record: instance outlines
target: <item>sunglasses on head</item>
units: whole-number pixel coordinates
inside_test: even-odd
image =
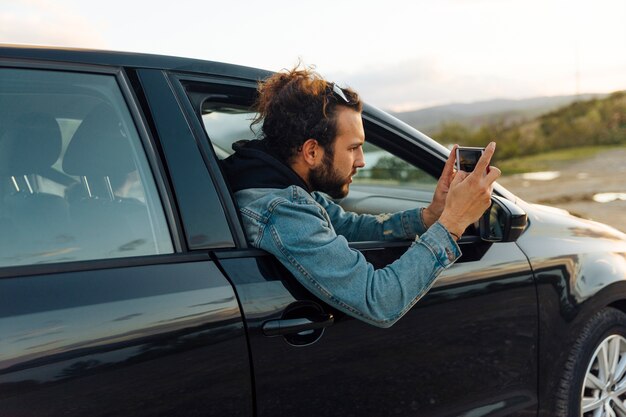
[[[346,96],[343,90],[335,83],[329,83],[329,86],[331,86],[331,90],[335,97],[337,97],[344,101],[346,104],[350,104],[350,101]]]

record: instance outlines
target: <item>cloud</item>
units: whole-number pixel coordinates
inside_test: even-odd
[[[5,5],[0,13],[0,40],[4,43],[10,43],[57,46],[73,47],[106,48],[107,43],[100,34],[101,30],[88,21],[85,17],[77,14],[70,8],[66,6],[62,6],[47,0],[15,0]]]

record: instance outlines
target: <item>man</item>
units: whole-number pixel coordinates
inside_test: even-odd
[[[376,216],[348,213],[320,193],[336,198],[346,197],[353,175],[365,165],[362,147],[365,137],[361,116],[362,104],[356,92],[328,83],[310,69],[297,69],[276,74],[260,83],[256,107],[259,115],[255,123],[262,121],[263,139],[235,144],[235,153],[224,161],[224,167],[238,203],[247,237],[252,246],[266,250],[276,256],[302,285],[323,301],[348,314],[378,327],[389,327],[407,312],[430,288],[439,274],[461,255],[456,242],[468,225],[474,223],[489,206],[492,186],[501,171],[488,165],[495,148],[495,142],[489,145],[473,173],[454,172],[454,149],[450,154],[436,188],[432,202],[427,208]],[[397,261],[377,271],[360,253],[348,247],[348,241],[414,239],[415,243]]]

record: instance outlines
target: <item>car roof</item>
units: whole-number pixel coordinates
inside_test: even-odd
[[[232,64],[189,58],[141,53],[86,49],[12,45],[0,44],[0,58],[24,59],[54,62],[68,62],[84,64],[171,70],[182,72],[215,75],[225,75],[238,78],[256,80],[265,78],[272,74],[272,71]]]

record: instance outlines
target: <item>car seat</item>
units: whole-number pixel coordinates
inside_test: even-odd
[[[67,189],[66,196],[69,204],[71,221],[78,230],[90,258],[100,258],[154,253],[154,242],[149,221],[149,215],[145,204],[136,199],[116,196],[116,188],[137,168],[133,157],[134,153],[127,134],[120,119],[110,105],[102,103],[91,110],[81,123],[70,141],[63,159],[63,171],[67,174],[80,177],[81,183]]]
[[[58,123],[52,115],[43,113],[26,113],[11,122],[0,138],[0,176],[2,180],[2,194],[0,204],[0,265],[17,265],[24,262],[32,263],[43,262],[65,252],[72,239],[69,229],[68,206],[63,197],[49,192],[41,187],[41,178],[52,170],[52,166],[59,158],[62,145],[61,134]]]

